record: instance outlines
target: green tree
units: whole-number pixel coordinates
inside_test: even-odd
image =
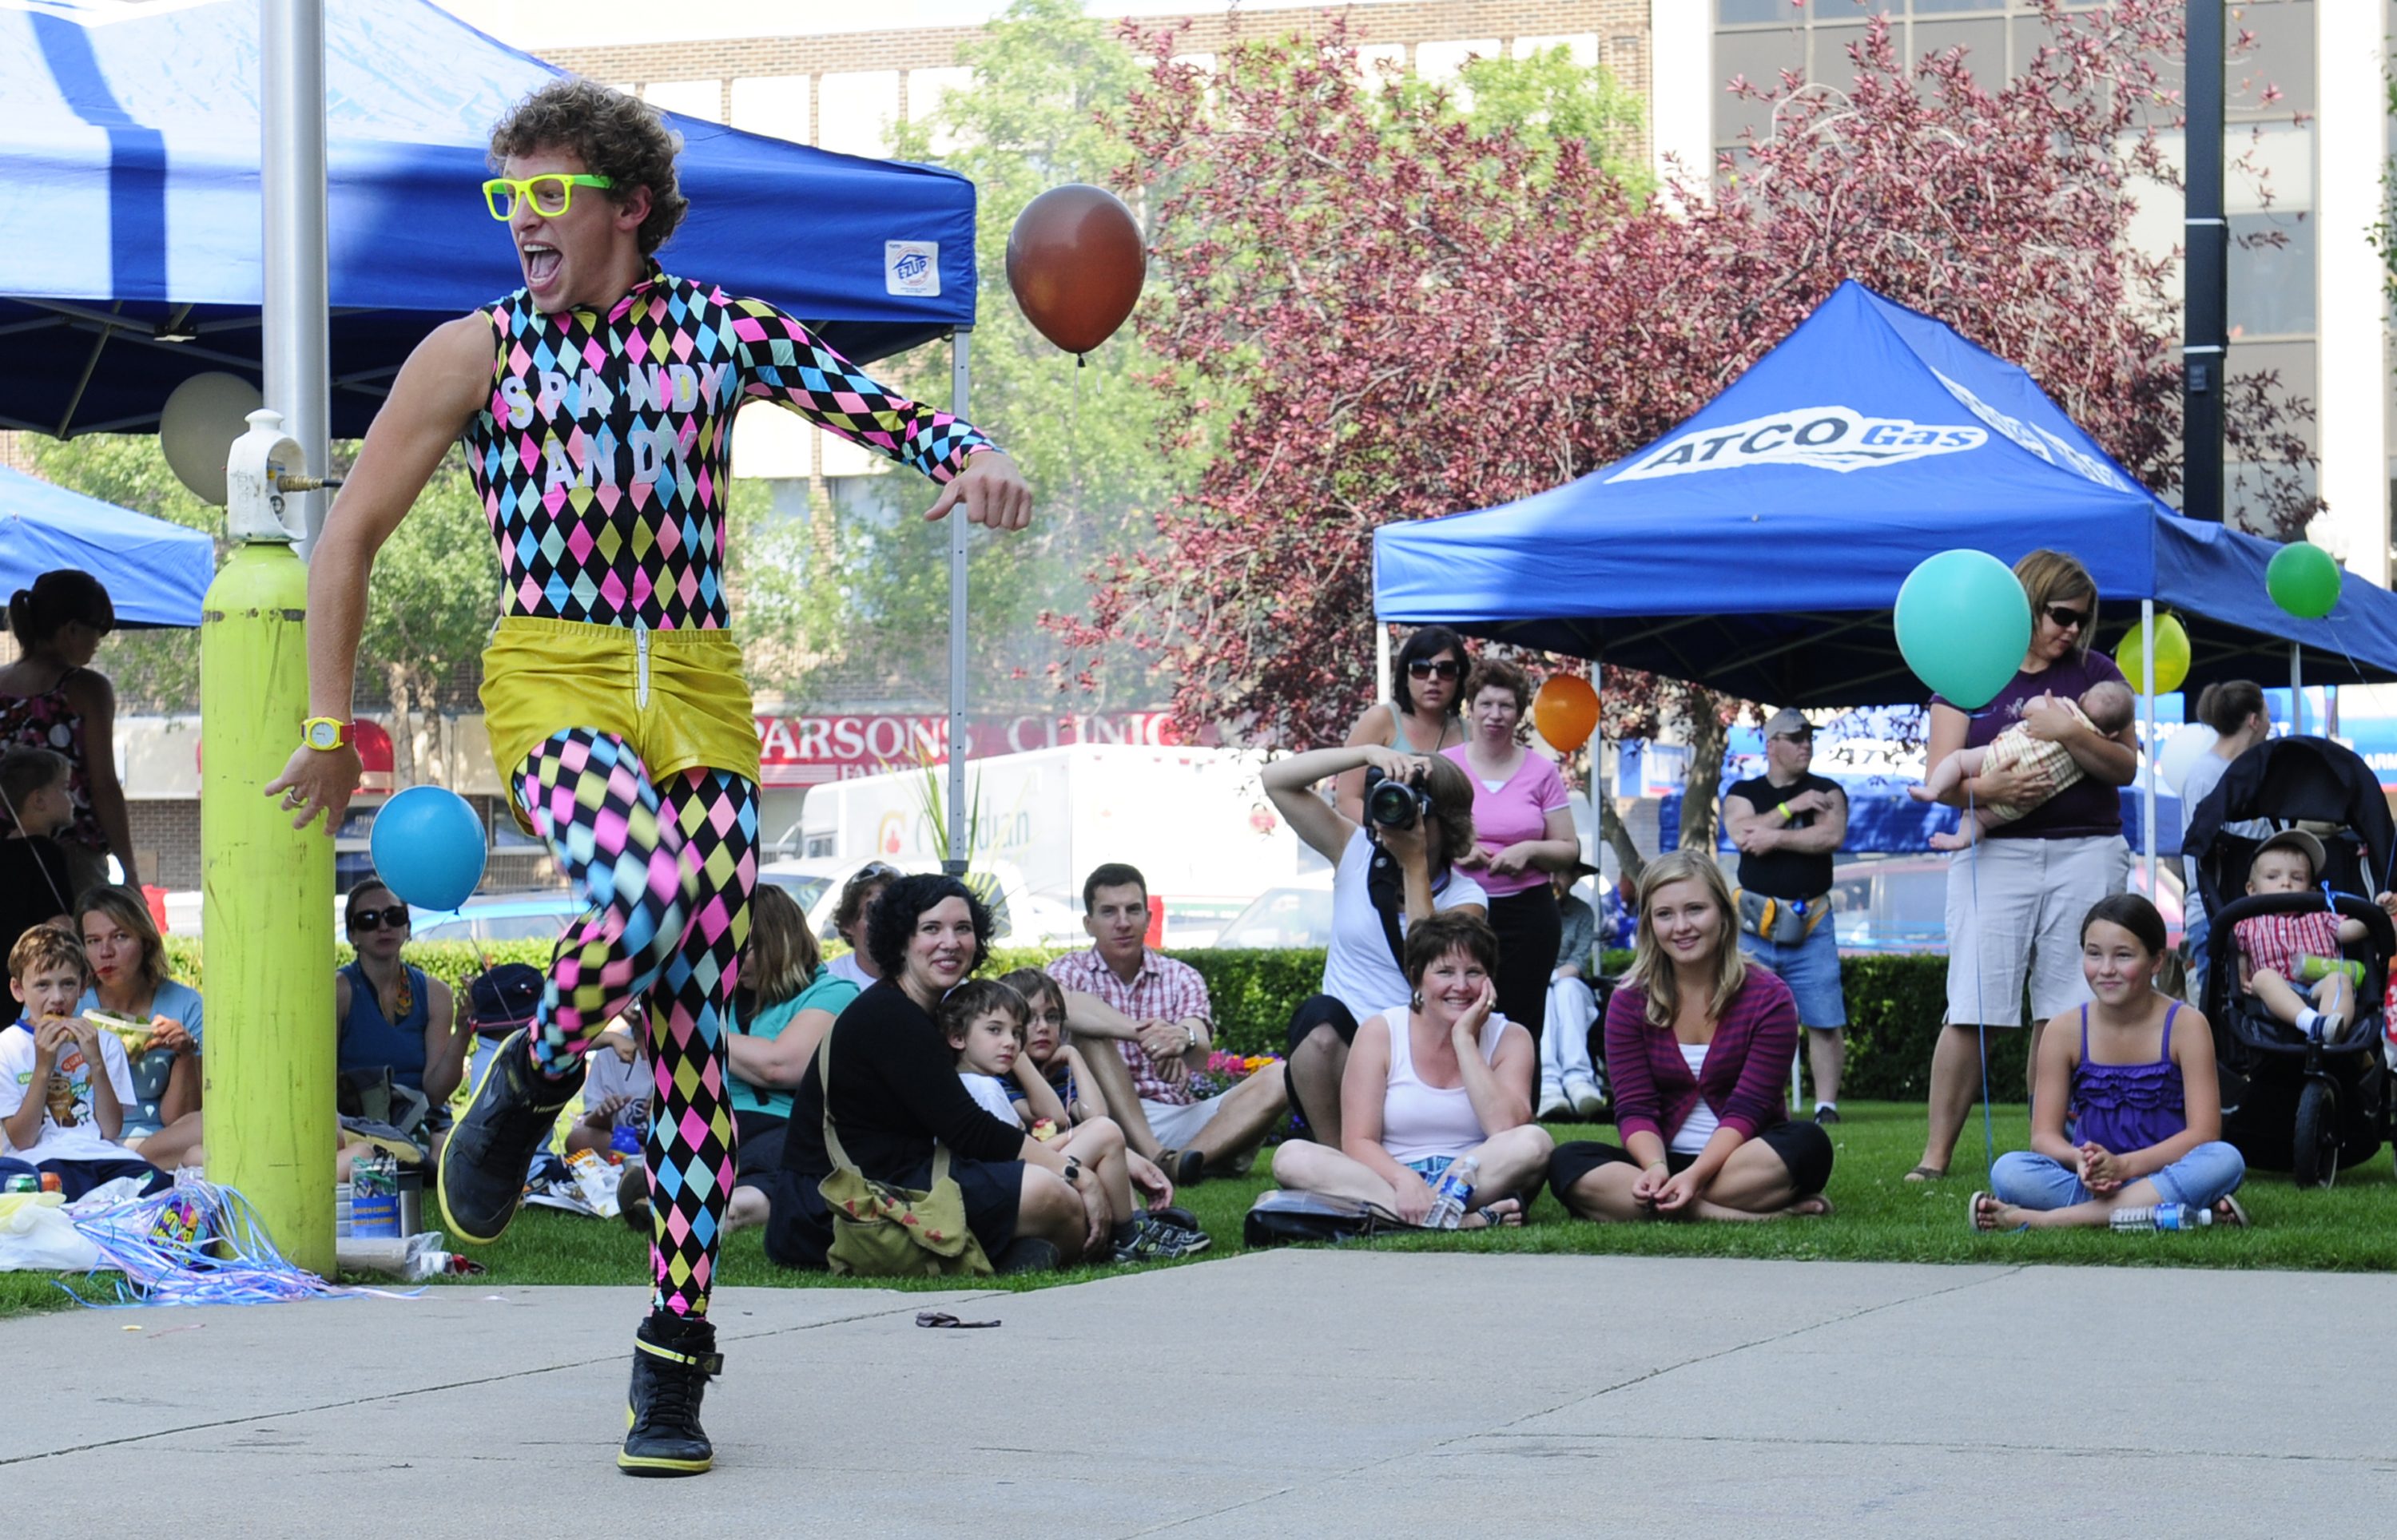
[[[1068,181],[1107,182],[1131,156],[1113,121],[1142,75],[1130,49],[1074,0],[1019,0],[960,56],[973,81],[893,134],[897,157],[942,164],[972,179],[978,190],[979,319],[971,339],[970,417],[1022,463],[1039,500],[1034,527],[1018,536],[973,538],[970,627],[977,708],[1038,706],[1054,697],[1052,668],[1067,656],[1039,624],[1044,612],[1082,610],[1097,556],[1148,539],[1149,522],[1190,476],[1189,431],[1145,382],[1164,366],[1139,345],[1131,324],[1078,366],[1024,320],[1005,282],[1005,248],[1015,217],[1038,193]],[[847,489],[835,545],[785,521],[742,518],[743,630],[781,646],[782,665],[759,657],[758,682],[817,694],[835,673],[857,684],[871,676],[890,694],[920,693],[944,677],[948,604],[947,527],[920,520],[932,492],[903,472]],[[932,347],[880,365],[893,384],[942,405],[950,400],[947,349]],[[1096,668],[1086,679],[1105,698],[1126,688],[1144,696],[1134,658]]]
[[[478,655],[496,608],[500,571],[483,512],[462,459],[455,451],[446,458],[411,512],[379,555],[358,659],[360,707],[388,706],[400,779],[449,781],[460,772],[455,748],[444,742],[426,713],[469,706]],[[31,439],[30,455],[37,472],[56,485],[217,536],[221,551],[224,515],[187,491],[168,469],[154,435],[90,434],[70,440]],[[189,712],[199,710],[199,631],[167,629],[115,632],[94,661],[109,676],[127,714]],[[334,445],[336,474],[355,459],[356,444]],[[435,758],[417,763],[420,734]]]
[[[23,441],[37,474],[56,485],[216,536],[221,555],[223,521],[221,511],[201,502],[172,474],[153,435],[94,434],[65,441],[30,435]],[[101,647],[93,666],[109,677],[117,696],[119,711],[128,714],[197,710],[200,652],[197,630],[168,628],[115,631]]]

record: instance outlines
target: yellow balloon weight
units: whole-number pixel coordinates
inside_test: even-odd
[[[2176,690],[2187,678],[2190,665],[2190,642],[2186,630],[2176,615],[2166,614],[2155,619],[2154,690],[2160,695]],[[2142,688],[2142,630],[2136,624],[2129,629],[2116,652],[2116,662],[2135,693]]]

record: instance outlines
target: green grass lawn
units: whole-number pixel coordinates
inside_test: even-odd
[[[2341,1175],[2333,1190],[2298,1192],[2283,1174],[2255,1172],[2241,1193],[2255,1228],[2182,1235],[2115,1235],[2106,1230],[1977,1236],[1966,1228],[1966,1195],[1985,1183],[1980,1124],[1976,1113],[1949,1179],[1913,1185],[1900,1179],[1920,1153],[1923,1111],[1916,1105],[1855,1103],[1833,1132],[1840,1157],[1828,1192],[1839,1209],[1830,1218],[1759,1224],[1599,1226],[1566,1220],[1551,1197],[1543,1196],[1522,1229],[1400,1238],[1373,1243],[1390,1249],[1679,1255],[1940,1263],[2006,1261],[2342,1270],[2397,1270],[2397,1179],[2388,1151]],[[535,1208],[525,1213],[500,1244],[475,1253],[489,1273],[434,1285],[475,1287],[535,1284],[635,1285],[646,1278],[645,1241],[621,1224]],[[1196,1266],[1240,1252],[1241,1217],[1257,1191],[1268,1185],[1263,1164],[1247,1179],[1210,1181],[1181,1195],[1215,1239],[1211,1252],[1177,1266]],[[859,1283],[783,1269],[766,1261],[757,1231],[730,1238],[717,1274],[726,1286],[955,1288],[955,1280]],[[72,1305],[50,1275],[0,1273],[0,1316]],[[977,1281],[980,1286],[1027,1290],[1088,1281],[1118,1269],[1085,1268],[1054,1274]],[[1995,1109],[1997,1148],[2023,1148],[2028,1137],[2025,1110],[2017,1105]],[[1613,1137],[1612,1128],[1556,1124],[1557,1138]],[[76,1282],[87,1296],[112,1297],[112,1277]]]

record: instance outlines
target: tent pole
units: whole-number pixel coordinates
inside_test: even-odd
[[[949,512],[949,555],[950,570],[946,839],[944,870],[958,877],[966,872],[971,856],[966,812],[966,768],[970,734],[967,714],[968,642],[968,539],[970,521],[961,506]],[[951,412],[961,419],[967,417],[970,390],[970,327],[960,327],[952,332]]]
[[[2305,706],[2302,694],[2301,644],[2293,639],[2289,644],[2290,688],[2291,692],[2290,729],[2292,736],[2302,736],[2305,732]]]
[[[2143,848],[2149,902],[2160,903],[2161,892],[2158,883],[2156,813],[2155,758],[2157,751],[2156,697],[2154,642],[2154,604],[2152,599],[2142,599],[2142,669],[2141,694],[2146,722],[2146,747],[2147,754],[2142,794]]]
[[[1376,703],[1394,700],[1393,659],[1389,626],[1376,615],[1373,618],[1376,667]]]
[[[261,12],[263,236],[262,349],[264,404],[282,413],[285,431],[300,447],[312,472],[328,475],[329,378],[324,19],[322,0],[263,0]],[[304,532],[299,551],[304,561],[324,521],[327,499],[319,493],[298,495]]]

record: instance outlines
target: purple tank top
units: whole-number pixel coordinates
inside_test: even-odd
[[[2075,1074],[2069,1109],[2074,1126],[2070,1136],[2077,1142],[2095,1142],[2113,1155],[2153,1147],[2187,1129],[2182,1070],[2170,1057],[2170,1034],[2178,1002],[2167,1008],[2160,1059],[2140,1064],[2099,1064],[2088,1059],[2088,1005],[2081,1006],[2081,1061]]]

